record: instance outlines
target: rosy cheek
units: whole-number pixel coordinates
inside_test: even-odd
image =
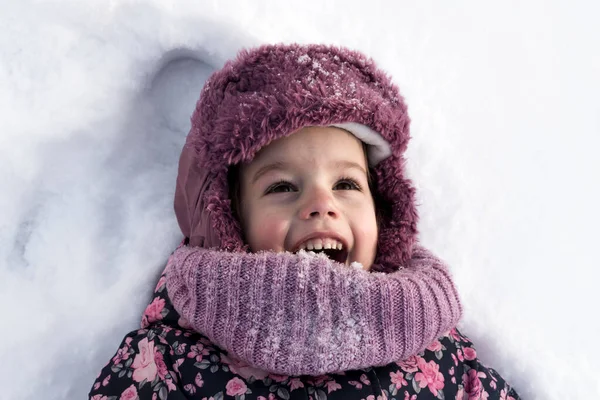
[[[376,256],[378,232],[377,225],[372,212],[364,212],[355,220],[364,222],[361,224],[353,224],[353,233],[356,247],[352,255],[355,261],[361,262],[366,269],[369,269]]]
[[[256,215],[246,233],[247,239],[252,251],[268,250],[281,251],[285,251],[285,242],[288,232],[289,220],[277,215]]]

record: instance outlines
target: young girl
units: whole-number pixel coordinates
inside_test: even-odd
[[[318,45],[269,45],[241,53],[206,82],[192,120],[192,128],[180,158],[175,199],[176,215],[185,239],[171,256],[142,319],[142,329],[129,333],[92,387],[90,399],[407,399],[518,399],[518,394],[493,370],[480,365],[471,342],[454,328],[462,313],[458,297],[445,265],[418,244],[414,189],[404,173],[404,154],[409,138],[409,120],[402,97],[386,75],[362,54],[341,48]]]

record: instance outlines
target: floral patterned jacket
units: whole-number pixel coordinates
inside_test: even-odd
[[[125,337],[114,356],[101,371],[88,395],[91,400],[181,400],[186,399],[219,400],[224,399],[247,400],[301,399],[322,400],[352,399],[381,400],[385,399],[412,400],[422,399],[515,400],[520,398],[497,372],[480,364],[471,341],[455,329],[434,342],[423,352],[406,360],[384,366],[320,376],[282,376],[267,373],[230,358],[227,352],[215,346],[205,337],[189,329],[188,325],[173,308],[167,294],[164,275],[162,275],[156,287],[153,299],[144,312],[141,329],[131,332]]]

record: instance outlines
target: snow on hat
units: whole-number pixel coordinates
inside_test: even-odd
[[[241,225],[232,212],[227,175],[230,166],[251,161],[259,150],[275,140],[289,135],[306,126],[335,126],[349,131],[368,145],[367,153],[378,198],[378,212],[382,217],[379,226],[378,249],[372,271],[391,272],[410,259],[417,234],[417,214],[414,202],[414,188],[405,175],[403,155],[410,137],[407,108],[397,88],[388,76],[363,54],[345,48],[323,45],[276,44],[242,51],[207,80],[191,119],[191,128],[181,155],[175,197],[175,210],[179,225],[190,245],[234,251],[247,251],[247,246],[243,242]]]

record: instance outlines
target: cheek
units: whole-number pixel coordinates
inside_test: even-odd
[[[359,261],[366,269],[370,268],[376,256],[378,236],[378,230],[375,213],[373,207],[367,207],[358,214],[355,219],[358,223],[354,223],[353,232],[355,243],[355,253],[352,261]]]
[[[363,219],[363,223],[357,225],[356,232],[356,240],[360,242],[360,248],[366,251],[374,253],[376,249],[377,242],[378,236],[378,230],[375,218],[374,217],[367,220]]]
[[[281,252],[285,250],[285,242],[289,228],[289,220],[276,213],[268,213],[257,210],[250,210],[245,216],[246,223],[244,229],[244,234],[252,252],[263,250],[269,250]]]

